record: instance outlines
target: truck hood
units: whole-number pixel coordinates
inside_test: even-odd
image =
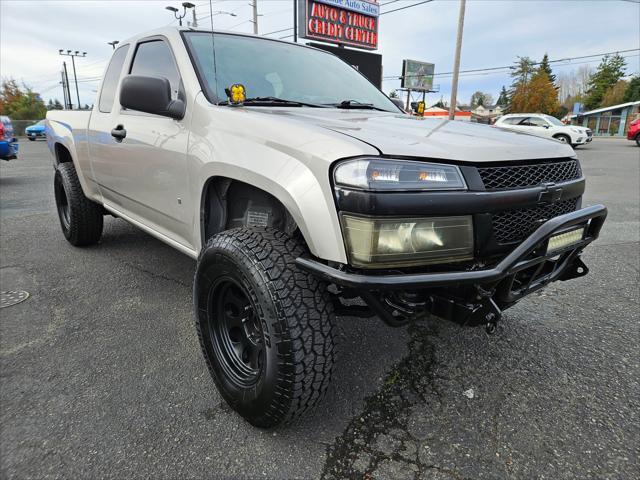
[[[469,162],[488,162],[567,157],[574,156],[573,149],[569,146],[556,141],[525,134],[501,130],[491,126],[459,121],[451,121],[443,119],[421,118],[406,115],[375,111],[310,108],[270,108],[254,107],[250,110],[271,115],[282,116],[356,138],[378,149],[381,154],[453,160]]]

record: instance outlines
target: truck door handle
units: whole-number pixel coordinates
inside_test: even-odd
[[[116,140],[120,142],[125,138],[127,134],[126,130],[123,125],[117,125],[116,128],[115,128],[111,130],[111,134]]]

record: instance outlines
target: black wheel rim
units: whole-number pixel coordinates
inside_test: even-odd
[[[63,186],[60,180],[56,178],[55,185],[55,195],[57,208],[60,220],[64,229],[67,230],[70,224],[70,209],[68,200]]]
[[[210,289],[207,315],[212,343],[219,363],[227,378],[240,387],[249,387],[255,385],[260,376],[264,362],[263,334],[259,319],[254,306],[250,300],[245,288],[233,279],[225,277],[218,280]]]

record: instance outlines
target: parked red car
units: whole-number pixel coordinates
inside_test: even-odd
[[[636,144],[640,147],[640,118],[637,119],[630,123],[629,128],[627,132],[627,139],[630,140],[635,140]]]

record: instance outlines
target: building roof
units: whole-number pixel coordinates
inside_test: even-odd
[[[633,102],[629,102],[612,106],[595,109],[590,111],[584,112],[580,115],[584,116],[603,112],[622,108],[635,105],[640,105],[640,101],[635,101]]]

